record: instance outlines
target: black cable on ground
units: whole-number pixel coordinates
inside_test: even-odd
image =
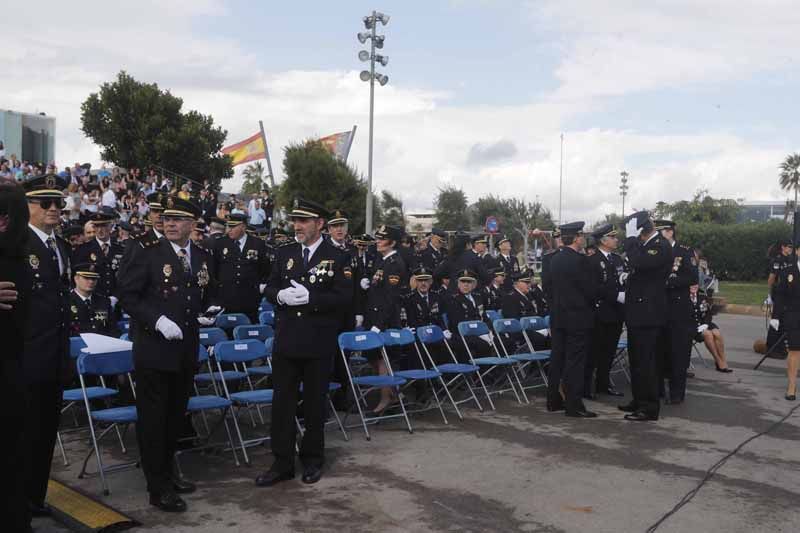
[[[682,499],[668,512],[646,530],[646,533],[653,533],[669,518],[680,510],[684,506],[689,503],[700,490],[727,461],[736,454],[749,443],[758,438],[769,433],[775,429],[788,419],[800,407],[800,403],[794,407],[783,417],[769,426],[766,430],[759,432],[743,441],[730,452],[723,457],[707,470],[703,478],[698,485],[684,495]]]

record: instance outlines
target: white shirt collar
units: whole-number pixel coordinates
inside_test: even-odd
[[[397,253],[397,250],[393,250],[384,256],[383,257],[384,260],[388,258]]]
[[[646,245],[651,241],[658,236],[659,236],[659,232],[658,231],[654,231],[653,235],[652,235],[645,241],[644,245]]]
[[[611,252],[607,252],[604,250],[600,248],[597,249],[603,254],[603,256],[607,259],[608,259],[610,255]]]
[[[245,233],[241,238],[237,240],[237,243],[241,251],[242,248],[243,249],[247,239],[247,234]]]
[[[165,236],[153,227],[152,229],[157,238],[160,239],[164,237]]]
[[[111,242],[110,238],[108,241],[101,241],[99,238],[95,237],[95,239],[102,248],[102,245],[106,244],[110,246]]]
[[[46,245],[48,237],[55,240],[55,236],[53,231],[51,230],[50,235],[44,232],[32,224],[29,223],[29,227],[33,230],[43,243]]]
[[[73,293],[74,293],[84,302],[85,302],[91,298],[91,296],[85,297],[76,289],[73,289]]]
[[[182,248],[186,251],[187,256],[191,261],[191,238],[187,243],[185,247],[181,247],[175,243],[171,241],[169,241],[172,247],[176,254],[177,256]]]
[[[310,250],[309,254],[309,258],[313,257],[313,256],[323,240],[322,236],[320,234],[320,236],[315,243],[309,246],[304,245],[306,244],[301,244],[302,250],[308,249]]]

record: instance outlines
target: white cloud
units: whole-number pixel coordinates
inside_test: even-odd
[[[557,211],[560,154],[559,135],[566,120],[604,105],[602,97],[705,81],[721,81],[749,76],[762,68],[781,69],[800,38],[796,10],[747,3],[733,9],[725,2],[696,4],[688,1],[681,3],[599,3],[559,1],[532,4],[537,28],[548,26],[565,52],[554,74],[561,85],[543,100],[525,105],[454,106],[449,92],[405,86],[401,81],[376,88],[375,187],[399,193],[410,210],[430,208],[436,188],[449,184],[462,186],[472,200],[489,193],[540,200]],[[123,68],[139,79],[156,82],[184,99],[185,107],[213,115],[217,123],[229,130],[229,142],[236,142],[256,132],[258,120],[264,120],[276,174],[281,177],[281,147],[290,142],[359,126],[350,161],[367,174],[368,89],[353,70],[268,72],[234,40],[192,32],[192,17],[225,16],[224,3],[216,1],[167,3],[152,1],[120,4],[88,2],[79,10],[66,3],[47,4],[52,23],[31,34],[25,26],[7,26],[0,60],[6,67],[2,105],[12,109],[46,112],[58,118],[57,147],[60,164],[98,160],[98,149],[80,134],[79,105],[101,83]],[[791,146],[753,146],[738,136],[711,126],[681,136],[597,129],[566,132],[564,218],[594,220],[619,209],[618,178],[623,167],[631,173],[629,205],[652,206],[658,200],[684,199],[703,186],[718,196],[764,199],[782,196],[777,186],[776,166]],[[470,151],[477,144],[488,146],[510,141],[517,150],[510,157],[487,161],[479,167],[467,164]],[[17,1],[11,9],[9,20],[33,20],[41,8]],[[237,188],[240,180],[232,180],[225,188]],[[68,31],[82,26],[98,31]]]

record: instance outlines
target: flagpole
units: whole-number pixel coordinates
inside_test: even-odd
[[[355,125],[354,125],[351,132],[347,148],[344,155],[343,161],[346,163],[350,152],[351,147],[353,143],[354,138],[356,131],[357,126]]]
[[[263,121],[259,120],[260,131],[263,143],[264,143],[265,153],[268,169],[271,190],[275,188],[275,181],[270,158],[268,146],[263,125]]]

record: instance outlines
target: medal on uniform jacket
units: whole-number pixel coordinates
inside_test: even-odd
[[[788,282],[791,283],[793,282],[793,278],[794,279],[792,274],[789,274],[788,277]]]
[[[40,264],[40,262],[38,256],[31,254],[29,257],[29,263],[32,269],[37,270]]]
[[[294,262],[292,258],[289,258],[286,264],[286,270],[291,270],[293,266]]]
[[[73,305],[72,305],[70,309],[73,314],[77,314],[78,313],[78,309],[77,306]]]
[[[228,251],[228,248],[226,247],[227,248],[223,248],[223,255],[227,255]]]
[[[162,270],[163,273],[165,277],[169,277],[172,273],[172,266],[169,264],[164,264]]]
[[[104,322],[106,321],[108,317],[108,313],[105,311],[96,311],[95,314],[94,320]]]
[[[389,275],[388,280],[390,284],[390,285],[395,286],[400,283],[400,276],[398,275]]]
[[[648,254],[653,255],[657,255],[659,253],[657,249],[649,249],[648,252]]]
[[[207,286],[209,281],[210,277],[208,270],[207,263],[203,262],[201,268],[197,274],[198,286],[203,287]]]
[[[96,262],[97,258],[97,256],[93,251],[90,255],[90,261],[95,262]]]
[[[672,272],[677,272],[679,269],[682,262],[682,256],[678,256],[674,258],[673,266],[672,270],[674,271]]]
[[[248,260],[257,260],[258,258],[258,250],[253,249],[249,249],[251,250],[248,250],[246,256]]]
[[[349,280],[350,279],[352,278],[352,271],[350,267],[344,267],[343,271],[345,278]]]

